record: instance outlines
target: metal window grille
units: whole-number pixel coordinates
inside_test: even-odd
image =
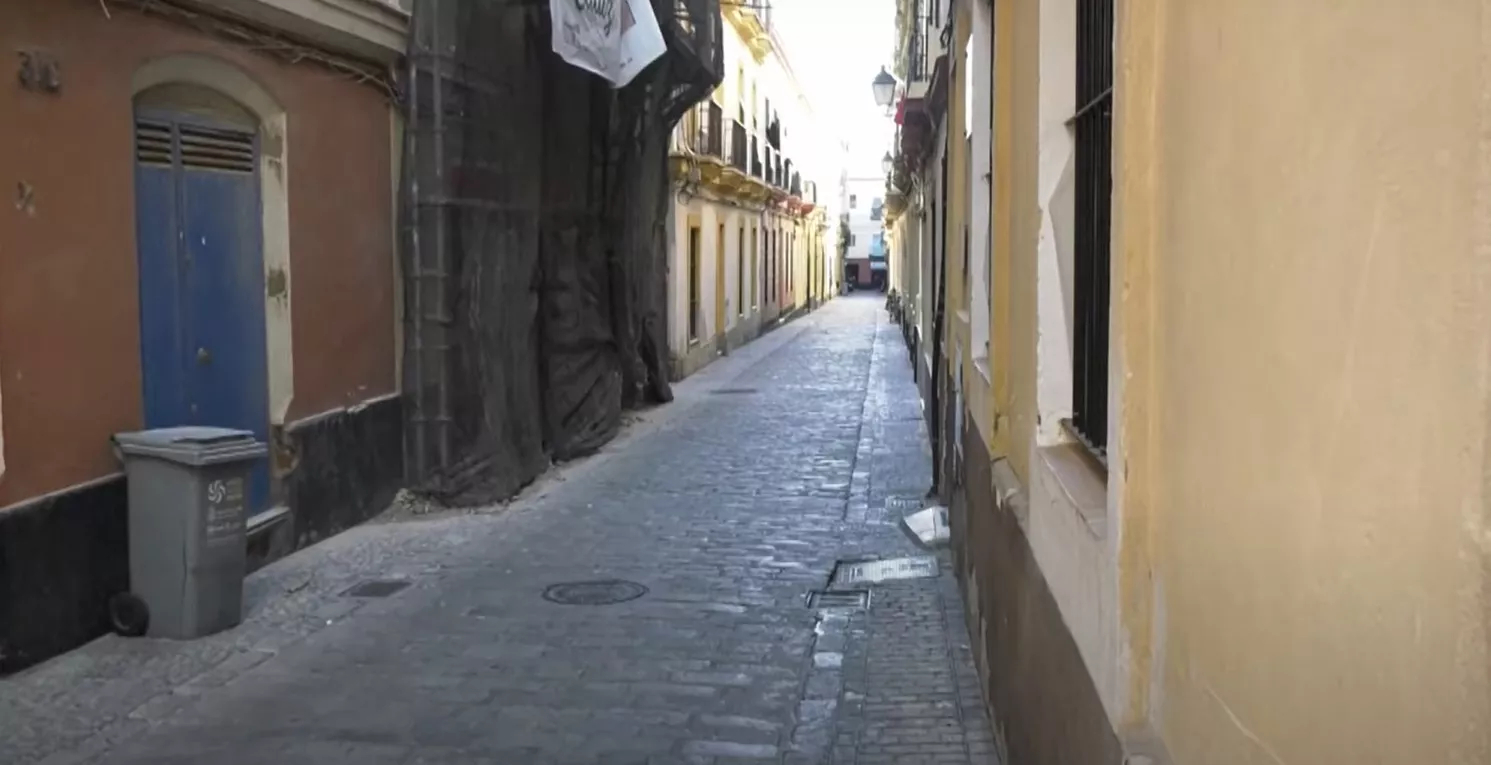
[[[695,226],[689,228],[689,260],[688,264],[689,312],[688,320],[689,336],[690,340],[697,340],[700,336],[701,307],[700,302],[700,266],[701,232],[699,227]]]
[[[742,224],[738,231],[737,266],[737,315],[743,317],[746,311],[745,288],[745,273],[746,239],[745,228]]]
[[[1075,333],[1073,368],[1073,429],[1101,456],[1105,455],[1107,443],[1109,326],[1110,316],[1110,252],[1114,16],[1114,0],[1078,0],[1077,31],[1076,103],[1080,106],[1072,120],[1075,131],[1076,184],[1074,272],[1074,305]]]
[[[746,129],[741,121],[734,121],[731,127],[731,134],[729,164],[736,169],[743,173],[748,173],[750,168],[750,159],[748,151],[749,143]]]
[[[757,228],[753,226],[750,233],[751,239],[750,246],[751,272],[750,276],[751,282],[751,304],[753,309],[759,306],[759,274],[758,233]]]
[[[706,132],[702,153],[714,157],[723,159],[724,131],[723,108],[718,104],[710,101],[707,105],[706,122]]]

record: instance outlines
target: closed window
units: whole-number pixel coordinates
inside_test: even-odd
[[[745,280],[746,242],[745,228],[742,224],[738,232],[737,263],[737,303],[738,316],[744,317],[746,311]]]
[[[688,257],[688,323],[689,339],[696,342],[700,336],[701,307],[700,262],[701,234],[699,226],[691,226],[689,230]]]

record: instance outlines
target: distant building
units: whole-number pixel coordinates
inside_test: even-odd
[[[881,290],[887,286],[886,248],[884,239],[885,179],[881,176],[847,178],[845,189],[846,201],[845,220],[850,237],[843,267],[845,282],[857,290]]]
[[[675,134],[670,166],[677,191],[670,220],[669,324],[668,337],[674,378],[683,378],[712,361],[718,354],[751,341],[771,323],[816,306],[832,295],[835,236],[828,223],[833,220],[835,183],[841,173],[839,142],[823,130],[793,73],[780,39],[772,32],[769,8],[724,3],[724,80],[710,98],[685,116]]]

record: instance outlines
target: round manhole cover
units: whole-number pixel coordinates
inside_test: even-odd
[[[620,580],[598,580],[555,584],[546,588],[542,594],[545,599],[555,603],[567,605],[601,605],[619,603],[637,599],[648,592],[647,588],[638,583]]]

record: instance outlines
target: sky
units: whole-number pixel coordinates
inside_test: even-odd
[[[894,52],[895,0],[772,0],[774,24],[799,83],[811,100],[816,116],[827,123],[826,127],[849,143],[848,170],[850,177],[881,176],[880,163],[894,136],[894,124],[883,108],[875,106],[870,83],[883,65],[889,69]]]

